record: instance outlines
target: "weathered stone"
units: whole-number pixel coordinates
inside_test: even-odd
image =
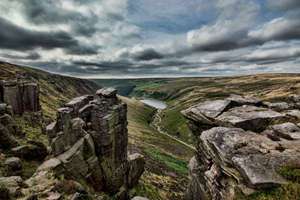
[[[243,107],[239,107],[233,108],[217,117],[216,120],[217,120],[219,125],[223,126],[236,127],[242,128],[246,130],[258,131],[259,132],[263,131],[264,129],[275,121],[284,121],[286,116],[282,114],[269,109],[259,107],[251,106],[241,106]]]
[[[91,200],[92,198],[87,194],[85,194],[79,193],[78,192],[74,194],[71,198],[71,200]]]
[[[81,109],[84,106],[89,103],[89,101],[93,100],[93,96],[89,95],[84,95],[86,96],[83,96],[75,98],[65,105],[68,107],[70,107],[75,111],[73,112],[78,112],[80,108]]]
[[[21,177],[17,176],[12,176],[8,177],[0,177],[0,185],[3,186],[9,190],[9,195],[12,197],[17,197],[21,195],[21,187],[23,183],[23,181]]]
[[[140,154],[136,153],[128,156],[129,167],[128,180],[128,187],[131,188],[136,185],[138,184],[139,179],[143,173],[144,172],[144,168],[145,162],[144,157]]]
[[[1,124],[0,125],[0,148],[3,149],[7,149],[15,147],[19,144],[18,143],[15,138],[12,134],[10,134],[9,130],[4,126]]]
[[[46,161],[41,165],[38,167],[37,171],[47,171],[54,170],[60,166],[61,165],[61,161],[59,159],[55,158],[52,158]]]
[[[300,128],[291,122],[297,121],[298,110],[289,110],[285,111],[286,105],[280,104],[281,108],[276,110],[284,110],[284,113],[280,113],[268,108],[264,105],[240,101],[240,103],[232,104],[225,109],[214,109],[215,114],[209,117],[211,129],[204,131],[200,131],[202,127],[208,128],[207,124],[202,117],[208,118],[205,108],[201,108],[201,111],[193,112],[183,112],[193,126],[192,130],[198,141],[197,148],[197,153],[195,157],[191,159],[189,166],[190,181],[186,195],[186,200],[220,200],[218,199],[228,200],[235,199],[237,190],[241,191],[244,195],[248,195],[263,188],[271,188],[288,182],[277,171],[284,166],[300,166],[300,154],[299,150],[300,144]],[[207,103],[210,110],[212,104]],[[251,131],[261,132],[256,133]]]
[[[148,200],[150,199],[143,197],[137,196],[131,199],[132,200]]]
[[[300,110],[286,110],[288,111],[284,112],[285,114],[291,117],[294,117],[298,119],[299,121],[300,119]]]
[[[184,115],[189,118],[193,120],[198,121],[203,123],[212,124],[212,119],[218,116],[223,112],[230,108],[231,107],[230,105],[231,101],[229,100],[217,100],[213,101],[206,101],[203,103],[198,104],[184,111],[183,112]]]
[[[105,88],[98,90],[96,93],[96,95],[106,97],[115,97],[117,93],[117,90],[113,88]]]
[[[13,113],[18,114],[22,114],[25,112],[35,112],[40,111],[39,94],[39,88],[37,84],[26,81],[16,80],[12,80],[8,81],[3,81],[0,85],[2,95],[1,96],[2,100],[6,103],[12,106],[12,109]]]
[[[22,136],[22,133],[20,129],[13,118],[12,117],[12,116],[8,114],[3,114],[5,115],[0,116],[0,124],[4,125],[8,130],[11,135],[16,136]]]
[[[268,106],[267,107],[276,111],[280,111],[278,112],[290,109],[292,106],[291,107],[288,103],[284,102],[275,102],[277,103],[264,102],[264,105]]]
[[[262,101],[259,99],[254,97],[246,96],[245,97],[238,95],[230,95],[230,97],[226,99],[232,102],[233,106],[251,105],[258,106],[262,105]]]
[[[47,148],[45,147],[43,143],[34,141],[29,141],[28,144],[19,146],[12,149],[11,150],[12,154],[18,157],[20,157],[29,160],[43,160],[48,154]]]
[[[9,176],[13,176],[20,175],[21,173],[22,168],[22,164],[21,160],[17,157],[9,157],[11,158],[7,158],[4,163],[6,170],[6,175]]]
[[[272,126],[271,129],[275,131],[276,135],[282,138],[284,138],[290,140],[299,140],[300,138],[300,128],[296,125],[292,123],[289,122],[281,124]]]
[[[116,95],[116,91],[111,89],[103,89],[98,91],[95,97],[89,96],[78,97],[66,104],[66,107],[58,109],[56,124],[51,124],[47,129],[49,139],[52,153],[55,157],[45,162],[37,171],[53,170],[56,173],[62,173],[67,177],[77,180],[85,180],[88,184],[92,185],[95,191],[105,191],[113,194],[120,193],[125,188],[124,194],[128,193],[127,189],[137,184],[139,178],[143,172],[144,162],[142,156],[134,156],[127,160],[127,145],[128,141],[127,120],[127,106],[119,101]]]
[[[50,124],[46,127],[46,132],[48,137],[51,139],[55,138],[56,137],[57,129],[57,124],[58,123],[54,122]]]

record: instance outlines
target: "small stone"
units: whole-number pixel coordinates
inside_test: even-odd
[[[9,176],[19,175],[21,172],[22,168],[22,164],[20,158],[16,157],[10,157],[5,160],[4,164],[6,168],[7,174]]]

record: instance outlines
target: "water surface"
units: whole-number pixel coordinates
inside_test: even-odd
[[[166,108],[167,106],[168,105],[164,102],[159,100],[147,98],[144,99],[140,101],[142,102],[147,105],[148,105],[157,109],[161,109],[161,110]]]

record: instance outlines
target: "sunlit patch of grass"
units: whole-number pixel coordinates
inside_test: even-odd
[[[175,171],[180,174],[186,175],[188,174],[188,170],[187,163],[184,161],[176,158],[171,155],[164,153],[163,153],[156,149],[147,148],[145,151],[151,158],[156,160],[164,164],[170,169]]]

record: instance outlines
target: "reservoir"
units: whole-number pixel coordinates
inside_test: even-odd
[[[154,99],[148,98],[146,98],[140,101],[147,105],[155,108],[161,110],[166,108],[167,106],[167,104],[162,101],[161,101]]]

